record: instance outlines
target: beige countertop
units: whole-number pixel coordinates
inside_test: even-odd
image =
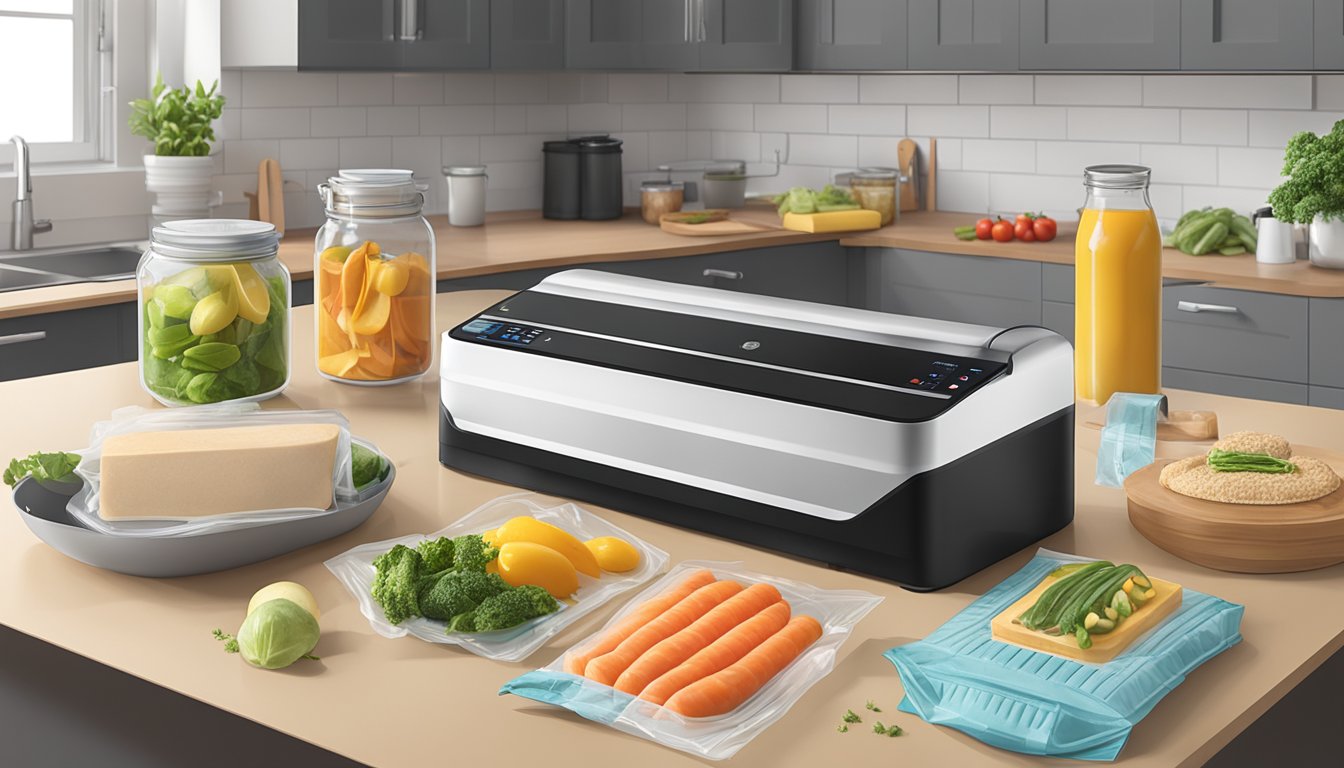
[[[844,246],[898,248],[1064,264],[1073,264],[1074,224],[1064,223],[1056,239],[1048,243],[961,241],[952,235],[953,227],[973,223],[978,215],[943,212],[904,213],[899,223],[872,232],[814,234],[775,229],[756,233],[710,237],[682,237],[648,225],[634,212],[612,221],[557,221],[543,219],[536,210],[490,214],[483,227],[453,228],[442,215],[429,217],[436,234],[438,279],[453,279],[511,271],[615,261],[677,257],[769,246],[837,240]],[[1313,297],[1344,297],[1344,270],[1321,269],[1303,261],[1287,265],[1259,265],[1251,255],[1194,257],[1166,248],[1163,253],[1163,277],[1210,282],[1223,287]],[[0,319],[132,301],[136,298],[134,280],[43,287],[0,293]],[[314,230],[291,230],[281,243],[280,257],[296,280],[312,276]],[[773,209],[754,205],[732,216],[765,225],[779,226]]]
[[[519,697],[495,695],[500,685],[523,671],[544,665],[606,621],[625,597],[583,619],[522,663],[495,663],[455,648],[377,636],[322,561],[359,544],[443,527],[486,501],[516,489],[444,468],[437,463],[437,376],[390,388],[359,388],[326,382],[315,373],[310,307],[295,313],[293,382],[269,407],[338,408],[348,416],[356,433],[375,441],[398,467],[397,481],[385,503],[365,525],[341,537],[250,567],[189,578],[152,580],[99,571],[66,558],[38,541],[13,512],[0,519],[0,624],[362,762],[384,766],[422,766],[443,759],[442,742],[426,735],[450,732],[474,741],[454,740],[454,758],[511,765],[592,765],[689,766],[703,762]],[[1245,605],[1244,642],[1199,668],[1135,729],[1118,764],[1159,768],[1201,765],[1344,644],[1344,613],[1319,609],[1339,602],[1344,566],[1298,574],[1248,576],[1211,571],[1177,559],[1143,539],[1127,522],[1122,491],[1092,484],[1097,431],[1078,430],[1076,523],[1041,543],[1052,549],[1137,563],[1147,572]],[[754,569],[833,588],[863,588],[886,597],[840,650],[835,670],[732,760],[736,766],[879,765],[1077,765],[1004,752],[894,710],[903,693],[898,676],[880,653],[894,645],[922,638],[1023,564],[1035,549],[1024,551],[940,592],[919,595],[880,581],[611,511],[594,511],[670,552],[671,563],[687,559],[741,560]],[[139,387],[133,363],[0,384],[4,429],[0,431],[0,458],[86,445],[89,426],[122,405],[154,403]],[[309,585],[323,610],[320,661],[266,673],[223,653],[209,631],[237,628],[253,590],[282,578]],[[1175,408],[1216,410],[1225,433],[1240,429],[1274,430],[1299,443],[1336,446],[1344,428],[1344,412],[1176,391],[1170,394]],[[897,740],[834,732],[838,715],[871,699],[877,701],[907,733]],[[444,329],[507,294],[483,291],[439,295],[438,320]]]

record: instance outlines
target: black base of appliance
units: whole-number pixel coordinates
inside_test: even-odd
[[[944,588],[1067,526],[1074,517],[1074,408],[1069,407],[940,468],[915,476],[850,521],[832,521],[460,430],[441,405],[440,460],[446,466],[542,492],[570,498],[792,554],[889,580],[915,592]]]

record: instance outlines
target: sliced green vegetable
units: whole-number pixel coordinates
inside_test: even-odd
[[[1236,452],[1214,449],[1209,452],[1207,462],[1210,468],[1219,472],[1256,472],[1278,474],[1290,474],[1296,470],[1296,465],[1290,461],[1259,453]],[[1152,586],[1147,584],[1139,584],[1146,587]]]
[[[207,370],[220,371],[238,362],[241,357],[241,352],[235,344],[220,342],[211,342],[199,344],[184,351],[184,366],[189,362],[194,362],[201,365],[208,366]]]

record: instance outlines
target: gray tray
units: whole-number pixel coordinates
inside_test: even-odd
[[[70,497],[82,487],[81,483],[43,484],[28,477],[13,490],[13,501],[26,525],[37,537],[61,553],[92,566],[131,575],[151,577],[178,577],[213,572],[255,563],[343,534],[365,522],[383,501],[395,478],[395,467],[388,463],[388,476],[376,486],[365,489],[358,500],[337,503],[331,512],[302,519],[238,528],[189,536],[150,538],[108,536],[81,526],[65,509]]]

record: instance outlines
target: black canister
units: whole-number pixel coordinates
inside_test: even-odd
[[[579,169],[580,217],[587,220],[603,220],[619,218],[623,211],[622,141],[608,137],[587,137],[574,140],[579,150]]]
[[[544,163],[543,217],[553,219],[578,219],[580,215],[580,146],[573,140],[545,141],[543,145]]]

